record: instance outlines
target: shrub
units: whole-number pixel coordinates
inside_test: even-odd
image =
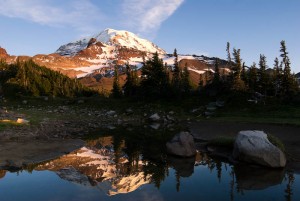
[[[285,152],[285,147],[282,141],[278,138],[273,135],[269,134],[267,134],[268,139],[271,143],[282,151]]]

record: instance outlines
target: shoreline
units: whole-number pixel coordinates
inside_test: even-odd
[[[208,141],[221,136],[230,137],[235,137],[240,130],[262,130],[279,138],[285,144],[288,163],[286,169],[300,173],[300,147],[298,146],[300,143],[300,127],[294,126],[269,124],[255,123],[217,122],[209,120],[210,121],[195,121],[191,122],[183,121],[179,124],[185,125],[190,131],[196,141]],[[11,140],[0,140],[1,147],[0,148],[0,169],[19,169],[27,165],[48,161],[54,159],[83,147],[86,142],[79,138],[82,136],[73,136],[73,139],[53,138],[40,138],[35,136],[30,138],[19,138]],[[27,127],[24,131],[25,132],[29,131]],[[97,128],[101,130],[101,127]]]

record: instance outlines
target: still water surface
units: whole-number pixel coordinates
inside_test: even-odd
[[[11,172],[0,170],[0,199],[6,201],[32,201],[36,200],[51,201],[98,201],[103,200],[124,201],[131,200],[148,201],[204,200],[279,200],[300,200],[300,175],[282,170],[272,170],[246,166],[236,166],[211,158],[204,153],[199,152],[195,158],[189,159],[179,159],[165,155],[161,147],[162,136],[153,136],[143,137],[144,141],[140,139],[115,136],[95,137],[91,140],[87,140],[87,145],[79,150],[51,161],[33,166],[25,170],[17,172]]]

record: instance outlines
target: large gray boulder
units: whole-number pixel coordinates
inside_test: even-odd
[[[251,163],[274,168],[283,167],[286,165],[286,158],[284,153],[280,149],[275,146],[268,140],[267,135],[262,131],[240,131],[235,141],[233,153],[233,157],[238,160]]]
[[[192,135],[188,132],[180,132],[180,133],[174,136],[170,141],[166,143],[167,151],[169,154],[178,156],[183,157],[190,157],[195,155],[196,154],[196,150],[194,140]]]

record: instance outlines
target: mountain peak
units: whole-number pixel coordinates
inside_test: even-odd
[[[100,42],[105,45],[108,46],[112,46],[117,48],[119,47],[123,47],[140,51],[148,53],[152,53],[157,52],[160,54],[166,54],[166,52],[162,49],[158,47],[158,46],[147,40],[139,37],[133,33],[125,30],[117,30],[109,28],[107,28],[98,34],[92,35],[94,36],[84,38],[75,42],[72,42],[67,44],[60,47],[56,52],[57,53],[61,55],[75,55],[82,50],[86,49],[91,41],[96,42]]]

